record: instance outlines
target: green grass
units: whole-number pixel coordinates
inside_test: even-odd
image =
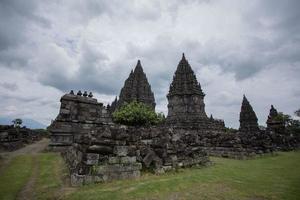
[[[212,158],[214,165],[202,168],[184,169],[179,171],[158,176],[151,174],[145,174],[139,179],[135,180],[115,181],[110,183],[96,184],[71,189],[67,188],[62,189],[63,184],[62,177],[66,172],[62,159],[59,154],[51,153],[46,153],[38,154],[34,156],[30,155],[15,157],[0,174],[0,199],[15,199],[18,193],[26,183],[31,175],[34,164],[38,164],[38,168],[33,191],[34,199],[55,199],[64,197],[64,199],[147,199],[203,199],[210,200],[214,199],[225,200],[295,200],[300,199],[300,151],[294,152],[281,153],[277,156],[266,156],[261,158],[250,160],[236,160],[220,158]]]
[[[8,166],[5,170],[1,171],[0,178],[0,199],[3,200],[7,200],[14,199],[16,198],[18,193],[22,188],[23,186],[27,181],[31,174],[31,172],[33,165],[33,158],[30,156],[18,156],[12,160]]]
[[[30,155],[24,155],[13,158],[11,162],[5,168],[0,175],[0,199],[3,200],[15,199],[17,195],[26,184],[33,172],[33,173],[37,173],[32,191],[32,195],[34,199],[53,199],[58,196],[60,196],[59,191],[63,183],[62,178],[65,172],[65,167],[62,159],[59,154],[53,153],[40,153],[42,154]],[[34,165],[38,165],[36,172],[31,171],[34,169]]]
[[[38,156],[38,162],[39,168],[38,175],[35,188],[34,190],[35,192],[35,199],[52,199],[60,195],[59,193],[58,193],[63,184],[62,177],[64,173],[66,173],[63,162],[62,158],[57,154],[51,153],[43,153]]]

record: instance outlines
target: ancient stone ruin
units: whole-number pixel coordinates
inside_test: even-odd
[[[98,103],[91,93],[88,95],[86,91],[82,94],[81,90],[75,95],[72,90],[69,94],[65,94],[61,99],[61,104],[60,111],[54,122],[52,122],[48,129],[51,133],[51,139],[50,148],[58,150],[63,149],[67,147],[72,145],[74,141],[82,135],[87,134],[94,130],[98,126],[105,124],[113,123],[108,111],[106,107],[104,107],[102,103]]]
[[[24,145],[32,143],[37,141],[41,139],[46,136],[45,132],[44,132],[37,130],[32,130],[28,128],[24,127],[16,127],[13,125],[0,125],[0,152],[3,151],[13,151],[22,147],[24,147]]]
[[[240,115],[240,126],[239,131],[238,133],[241,139],[241,142],[244,148],[256,150],[255,151],[256,154],[260,154],[272,152],[274,150],[271,141],[271,137],[270,139],[269,133],[259,129],[258,124],[258,120],[256,115],[251,105],[245,95],[244,94],[243,98]]]
[[[208,120],[205,110],[204,97],[205,95],[202,90],[190,65],[183,54],[182,58],[177,67],[177,69],[173,78],[173,81],[170,86],[169,92],[167,96],[168,100],[168,110],[167,123],[173,125],[182,125],[186,126],[187,124],[192,125],[201,125]]]
[[[178,134],[171,129],[166,129],[163,127],[153,127],[149,128],[143,127],[131,127],[119,125],[105,125],[98,128],[92,133],[84,135],[76,141],[68,151],[64,153],[71,172],[71,181],[72,185],[78,185],[96,182],[101,182],[119,179],[135,178],[139,177],[142,169],[146,169],[158,174],[170,170],[180,167],[187,167],[197,165],[204,165],[209,162],[207,154],[199,147],[192,145],[188,145]]]
[[[272,143],[277,150],[292,150],[296,148],[294,147],[299,147],[299,136],[291,135],[286,129],[284,123],[282,119],[278,118],[278,113],[276,109],[275,109],[273,105],[271,105],[270,112],[268,116],[267,123],[267,133],[269,133],[272,141]]]
[[[224,121],[212,118],[208,118],[205,111],[204,94],[190,65],[183,54],[175,73],[167,96],[168,102],[168,115],[165,123],[156,126],[138,127],[115,124],[112,119],[111,114],[122,105],[134,101],[142,102],[155,109],[155,100],[146,76],[139,60],[134,71],[131,72],[120,93],[119,100],[117,97],[111,105],[106,107],[86,92],[78,91],[77,95],[72,91],[61,98],[61,106],[59,114],[50,126],[51,138],[51,148],[61,150],[69,166],[71,174],[71,181],[73,185],[78,185],[96,182],[101,182],[119,179],[136,178],[140,176],[142,170],[152,171],[157,174],[183,167],[205,165],[209,162],[208,155],[243,159],[267,153],[272,153],[279,144],[288,145],[283,141],[288,137],[278,137],[278,130],[282,131],[280,123],[275,120],[276,113],[272,107],[268,121],[268,130],[259,130],[256,114],[246,97],[244,95],[241,109],[239,130],[230,132],[226,131]]]
[[[240,126],[239,130],[242,132],[255,132],[259,130],[258,125],[258,120],[256,115],[252,107],[247,99],[245,95],[244,94],[243,98],[240,115]]]

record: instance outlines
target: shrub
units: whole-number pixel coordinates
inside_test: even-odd
[[[126,104],[125,104],[120,108],[116,110],[113,114],[113,118],[114,122],[126,125],[138,126],[147,125],[153,125],[157,124],[162,123],[164,119],[164,115],[161,113],[155,113],[155,111],[150,107],[142,103],[141,103],[134,101],[133,102]]]

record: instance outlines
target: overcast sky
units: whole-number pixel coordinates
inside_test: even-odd
[[[204,0],[200,1],[184,0],[119,1],[115,0],[101,1],[97,0],[85,1],[66,0],[62,1],[56,0],[43,1],[33,0],[0,0],[0,116],[30,118],[48,125],[58,114],[61,96],[72,89],[92,91],[98,100],[106,104],[112,101],[119,92],[131,70],[136,65],[137,59],[141,59],[142,65],[154,92],[157,105],[156,110],[167,113],[167,103],[166,96],[175,70],[183,52],[194,70],[206,96],[205,101],[207,114],[225,120],[226,126],[237,128],[242,97],[245,93],[259,119],[259,123],[264,125],[272,103],[280,111],[291,115],[300,105],[300,0]]]

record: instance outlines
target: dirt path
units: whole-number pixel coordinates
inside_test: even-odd
[[[2,172],[12,159],[14,157],[19,155],[30,154],[35,154],[43,151],[48,145],[50,141],[48,138],[43,138],[43,139],[37,142],[26,146],[22,148],[12,152],[6,152],[0,153],[1,161],[0,169],[0,173],[2,173]]]
[[[34,189],[38,175],[39,171],[39,164],[37,163],[37,159],[35,154],[33,157],[33,167],[31,176],[26,184],[19,193],[16,199],[19,200],[30,200],[34,199]]]
[[[34,187],[39,171],[39,165],[37,159],[37,154],[45,150],[48,145],[50,140],[46,138],[43,138],[43,139],[35,143],[26,146],[22,148],[15,151],[11,152],[0,153],[0,155],[3,159],[1,163],[0,172],[0,174],[10,162],[14,157],[21,155],[32,155],[33,163],[33,167],[31,176],[20,192],[17,197],[18,200],[30,200],[34,198]]]
[[[0,153],[1,156],[5,158],[9,157],[13,157],[24,154],[35,154],[43,151],[48,145],[50,140],[47,138],[43,138],[43,139],[37,142],[26,146],[22,148],[15,151],[11,152]]]

